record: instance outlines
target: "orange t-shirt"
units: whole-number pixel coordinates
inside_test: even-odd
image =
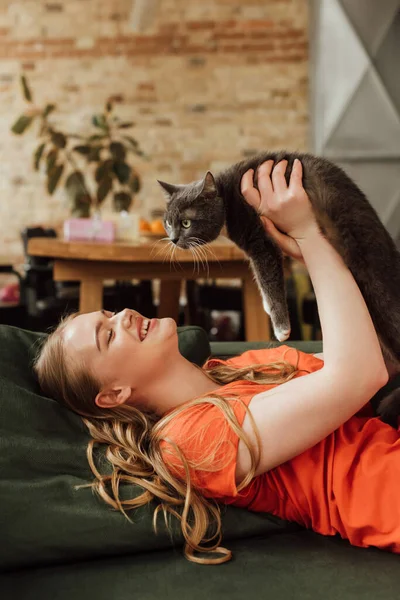
[[[339,534],[357,546],[373,546],[400,553],[400,437],[398,431],[373,416],[369,404],[319,443],[294,458],[267,472],[257,476],[239,493],[235,481],[236,459],[239,439],[230,426],[221,410],[212,404],[205,403],[188,408],[174,418],[163,430],[163,436],[179,446],[188,461],[203,462],[200,469],[190,468],[193,485],[199,488],[204,496],[214,498],[221,503],[244,507],[252,511],[270,513],[287,520],[293,521],[324,535]],[[211,360],[239,367],[255,363],[264,364],[284,359],[298,367],[297,377],[319,370],[323,365],[323,361],[314,356],[284,345],[277,348],[252,350],[225,361],[216,358]],[[226,385],[215,392],[227,398],[241,426],[245,416],[245,409],[238,400],[237,395],[248,407],[254,394],[276,387],[240,380]],[[184,477],[182,463],[169,442],[161,441],[163,460],[174,475]],[[296,424],[294,423],[290,435],[296,435]]]

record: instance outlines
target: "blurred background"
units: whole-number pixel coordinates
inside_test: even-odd
[[[156,179],[180,184],[201,178],[208,169],[215,172],[264,149],[315,152],[341,165],[365,192],[395,241],[400,241],[400,0],[201,0],[0,0],[0,321],[42,331],[52,326],[65,311],[77,309],[79,292],[73,282],[56,285],[52,280],[52,260],[38,260],[27,255],[26,240],[33,235],[62,236],[63,223],[85,205],[83,197],[71,199],[65,173],[56,173],[45,148],[40,158],[39,140],[44,110],[53,132],[53,149],[62,148],[63,138],[54,139],[54,132],[87,140],[94,146],[104,132],[101,119],[111,108],[131,147],[129,190],[130,204],[122,206],[111,192],[102,198],[101,217],[113,219],[122,210],[139,214],[144,228],[163,213],[164,199]],[[189,291],[182,286],[180,324],[194,322],[203,326],[211,339],[232,340],[245,338],[239,280],[199,280]],[[311,339],[320,336],[315,300],[304,266],[288,260],[286,271],[293,339]],[[105,308],[136,307],[151,318],[157,306],[157,281],[108,282],[104,289]],[[97,164],[96,149],[80,150],[83,160]],[[118,172],[115,180],[124,181]]]

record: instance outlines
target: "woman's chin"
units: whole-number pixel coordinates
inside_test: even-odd
[[[177,333],[177,325],[176,321],[172,318],[168,317],[166,317],[162,319],[162,321],[166,321],[165,327],[172,333],[170,334]]]
[[[158,320],[158,322],[154,329],[158,328],[160,335],[165,338],[177,333],[177,325],[174,319],[169,317],[165,317]],[[154,333],[156,333],[155,329]]]

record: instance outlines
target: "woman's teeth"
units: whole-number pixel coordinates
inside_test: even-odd
[[[140,333],[141,341],[143,341],[146,336],[150,322],[150,320],[148,319],[144,319],[144,321],[143,321]]]

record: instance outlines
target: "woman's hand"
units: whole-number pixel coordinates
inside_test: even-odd
[[[262,222],[265,230],[269,235],[270,237],[274,239],[283,252],[283,253],[300,262],[304,263],[303,255],[297,241],[293,238],[279,231],[271,220],[265,217],[261,217]]]
[[[288,162],[287,160],[282,161],[275,166],[271,175],[273,164],[272,160],[263,163],[258,170],[258,184],[259,192],[253,185],[254,170],[247,171],[242,178],[241,191],[247,202],[254,207],[262,219],[263,225],[267,232],[278,244],[285,253],[301,261],[302,255],[296,240],[304,239],[310,229],[316,229],[317,225],[309,199],[302,185],[302,164],[297,158],[294,163],[288,187],[286,183],[285,173]]]

